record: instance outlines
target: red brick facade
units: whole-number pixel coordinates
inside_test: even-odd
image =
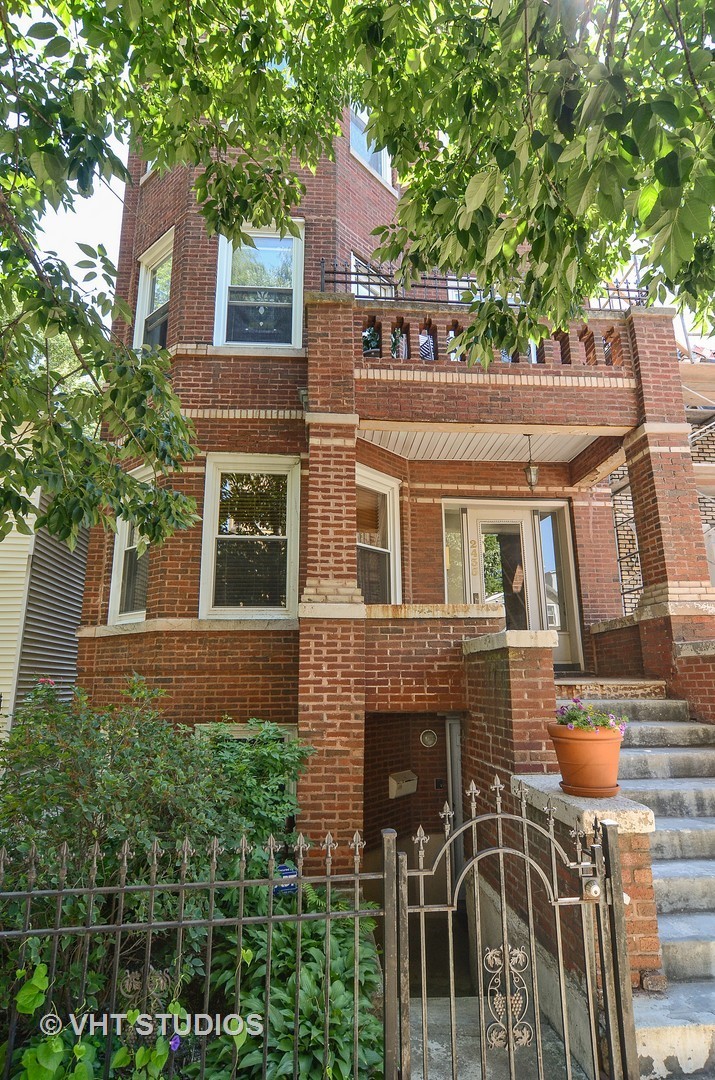
[[[303,348],[214,347],[218,241],[206,236],[186,168],[141,178],[142,164],[132,157],[119,264],[119,293],[136,305],[142,254],[171,228],[175,229],[167,343],[174,358],[174,385],[195,426],[200,455],[174,483],[204,507],[207,454],[279,455],[300,464],[296,596],[282,618],[233,611],[228,619],[205,617],[201,581],[207,546],[201,523],[150,552],[145,617],[111,626],[113,536],[92,535],[80,651],[80,681],[98,702],[117,698],[125,676],[136,670],[167,691],[167,711],[182,723],[206,722],[227,713],[240,723],[256,716],[295,726],[316,751],[300,791],[305,831],[337,828],[342,846],[357,828],[375,842],[379,821],[409,830],[419,817],[430,828],[448,792],[433,785],[447,776],[445,716],[463,716],[463,776],[481,781],[489,770],[548,771],[554,762],[542,728],[555,703],[550,650],[523,680],[515,654],[485,662],[463,655],[463,642],[504,628],[504,607],[467,594],[447,602],[444,509],[494,505],[507,517],[514,507],[537,516],[540,507],[556,507],[563,523],[562,570],[575,569],[570,624],[573,665],[620,674],[662,675],[680,692],[700,699],[709,674],[703,659],[678,666],[674,641],[715,636],[705,604],[710,598],[670,315],[650,312],[600,311],[541,344],[532,363],[495,361],[488,373],[450,360],[448,332],[467,313],[443,302],[356,298],[352,293],[320,292],[322,266],[348,265],[352,254],[368,260],[374,245],[372,230],[394,212],[395,194],[351,153],[347,136],[337,141],[335,160],[304,176],[306,195],[296,215],[304,221]],[[356,466],[363,466],[399,483],[396,517],[401,540],[393,554],[402,591],[389,604],[365,605],[358,581]],[[606,625],[623,615],[609,494],[601,482],[624,452],[630,469],[646,597],[638,619],[625,627]],[[387,776],[398,767],[419,772],[418,796],[387,802]],[[527,433],[538,447],[539,481],[533,493],[526,483]],[[390,333],[398,326],[409,336],[409,359],[393,358]],[[382,329],[380,355],[364,353],[363,330],[369,325]],[[420,360],[419,330],[427,325],[433,334],[436,360]],[[521,687],[502,698],[503,718],[485,710],[497,687]],[[422,752],[418,731],[434,728],[439,742],[431,755]],[[545,603],[531,596],[531,629],[546,620]],[[474,553],[466,546],[465,565],[474,575]]]

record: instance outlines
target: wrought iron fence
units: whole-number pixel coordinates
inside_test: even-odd
[[[90,1075],[228,1079],[237,1074],[250,1078],[427,1080],[448,1062],[452,1079],[528,1075],[541,1080],[606,1075],[621,1080],[633,1074],[635,1048],[616,828],[605,823],[587,847],[577,834],[570,853],[556,834],[552,809],[536,821],[522,790],[512,813],[502,806],[503,785],[496,777],[484,812],[478,813],[478,790],[470,784],[464,807],[442,809],[442,835],[431,842],[421,826],[413,837],[414,858],[399,850],[395,831],[383,830],[382,865],[368,870],[360,833],[340,853],[331,833],[312,850],[301,835],[289,852],[272,840],[254,850],[244,838],[236,850],[192,851],[187,842],[177,851],[134,854],[126,842],[114,855],[98,850],[72,857],[66,846],[54,858],[34,850],[13,859],[0,851],[0,1045],[0,1074],[7,1080],[31,1074],[33,1062],[55,1076],[84,1058]],[[575,1002],[582,1013],[582,1045],[572,1037]],[[539,994],[552,979],[551,995]]]
[[[376,265],[321,259],[321,292],[352,292],[358,300],[373,300],[402,303],[436,303],[442,305],[465,306],[475,301],[500,299],[495,290],[482,288],[473,278],[435,274],[423,274],[406,285],[399,279],[397,267],[392,264]],[[585,300],[585,306],[595,310],[624,310],[631,306],[646,306],[648,291],[636,281],[624,280],[604,284],[602,294]],[[510,294],[506,299],[511,307],[519,307],[522,301],[518,294]]]
[[[227,1076],[294,1076],[369,1077],[382,1065],[382,976],[375,935],[384,916],[379,894],[382,872],[365,872],[362,863],[364,844],[358,833],[352,840],[352,868],[334,866],[335,843],[329,833],[315,855],[300,835],[287,863],[272,838],[263,849],[253,850],[244,839],[236,852],[222,851],[215,842],[208,853],[195,853],[186,842],[178,853],[163,853],[155,843],[146,858],[137,858],[125,843],[114,861],[95,848],[88,859],[72,859],[66,847],[51,861],[33,851],[20,863],[0,855],[0,1003],[0,1042],[6,1041],[4,1080],[21,1074],[23,1057],[47,1034],[61,1040],[52,1044],[69,1057],[80,1033],[92,1056],[95,1073],[107,1078],[123,1065],[151,1060],[162,1076],[195,1078]],[[363,898],[371,886],[379,899],[371,903]]]

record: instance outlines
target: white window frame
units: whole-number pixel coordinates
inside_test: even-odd
[[[124,556],[131,529],[131,524],[120,517],[117,521],[117,530],[115,534],[110,589],[108,620],[108,625],[117,625],[143,622],[146,618],[146,609],[132,612],[120,613]],[[152,471],[147,467],[131,471],[134,478],[141,481],[146,481],[152,477]]]
[[[199,617],[207,619],[269,619],[280,620],[297,617],[300,490],[300,458],[294,456],[209,453],[206,458],[206,464],[200,581]],[[284,474],[288,477],[287,490],[286,535],[287,541],[286,608],[232,607],[215,607],[214,600],[217,526],[220,501],[220,477],[222,473],[263,473]]]
[[[168,256],[173,254],[174,240],[174,228],[172,227],[139,257],[139,279],[134,324],[133,345],[134,349],[142,349],[144,341],[145,323],[149,313],[152,271],[165,260]]]
[[[352,292],[356,297],[364,299],[383,299],[394,300],[396,296],[396,284],[379,271],[371,266],[367,260],[351,252],[351,268]]]
[[[269,354],[284,353],[289,350],[302,348],[303,330],[304,224],[303,219],[292,219],[299,228],[300,236],[287,235],[293,242],[293,259],[292,274],[293,288],[292,339],[290,343],[282,344],[274,344],[243,342],[231,342],[226,340],[226,330],[228,299],[230,285],[233,245],[223,234],[219,237],[214,330],[214,346],[225,346],[238,353],[253,354]],[[280,233],[273,227],[258,229],[246,229],[247,235],[280,238]]]
[[[380,169],[376,170],[363,156],[353,144],[352,133],[353,116],[366,126],[369,119],[369,111],[354,105],[350,109],[349,125],[350,151],[352,156],[366,169],[392,191],[396,191],[392,182],[392,163],[387,147],[376,151],[380,157]]]
[[[388,475],[358,463],[356,467],[356,485],[386,495],[388,542],[388,548],[390,556],[390,582],[391,604],[402,604],[400,513],[400,495],[401,481],[397,478]]]

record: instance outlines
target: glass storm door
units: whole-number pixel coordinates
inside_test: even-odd
[[[578,641],[570,630],[575,624],[575,595],[570,564],[566,557],[565,537],[566,521],[563,511],[490,505],[468,507],[466,514],[466,568],[467,600],[471,603],[499,602],[504,604],[507,630],[555,629],[558,635],[558,644],[554,656],[555,662],[561,664],[578,664]]]

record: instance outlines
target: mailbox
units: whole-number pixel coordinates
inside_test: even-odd
[[[389,798],[394,799],[415,793],[417,789],[418,776],[410,770],[404,770],[389,774]]]

